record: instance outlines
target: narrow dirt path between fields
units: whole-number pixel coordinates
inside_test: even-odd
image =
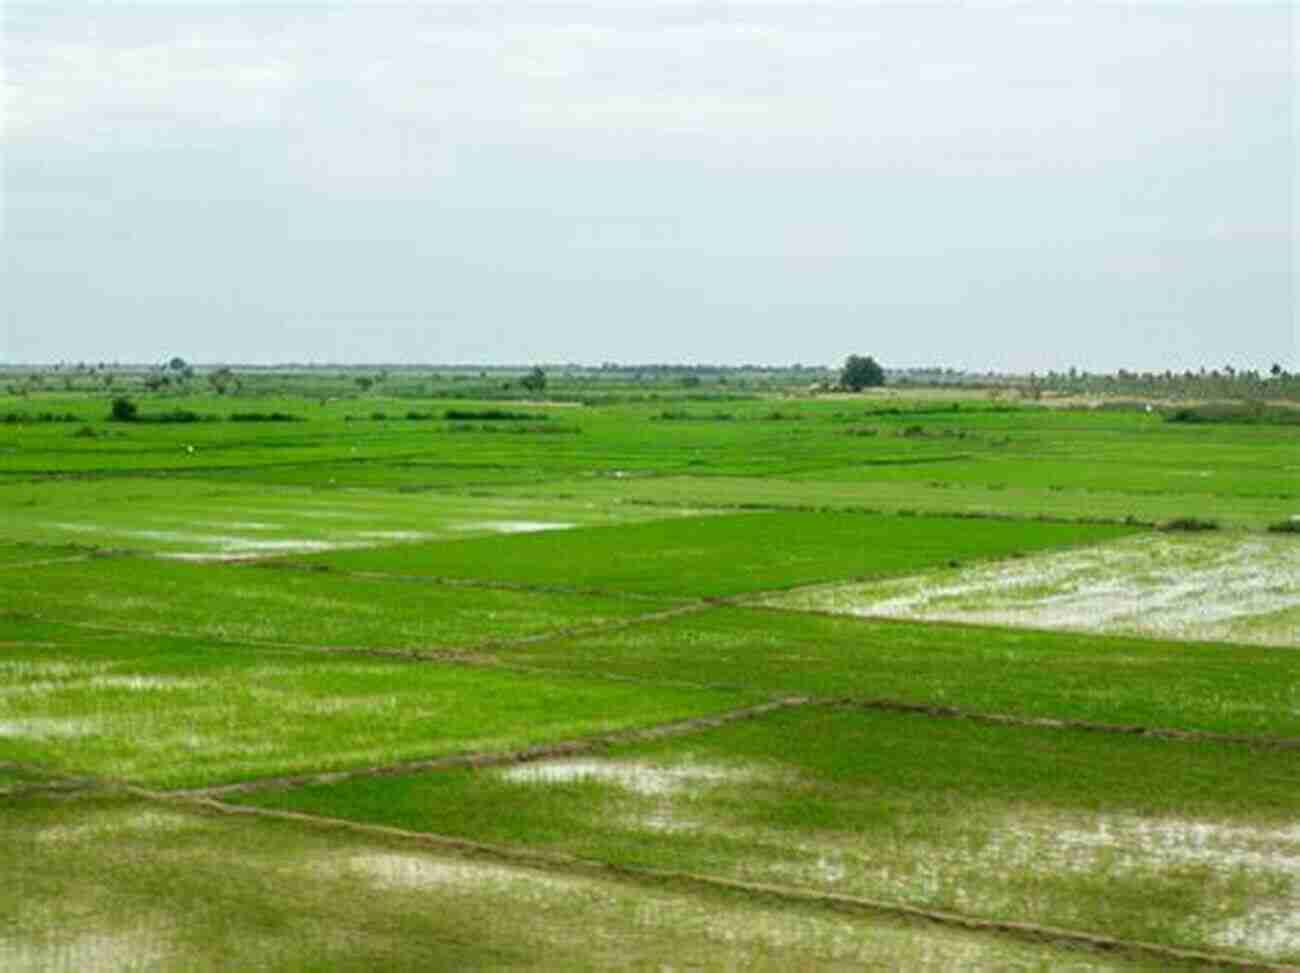
[[[912,713],[935,718],[962,719],[984,723],[1032,728],[1077,730],[1115,734],[1143,736],[1184,741],[1234,744],[1273,749],[1300,749],[1300,738],[1224,734],[1215,732],[1164,727],[1154,727],[1131,724],[1115,724],[1046,717],[1033,717],[972,711],[946,705],[919,703],[898,700],[843,697],[819,700],[823,704],[836,706]]]

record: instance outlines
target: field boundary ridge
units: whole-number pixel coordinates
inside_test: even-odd
[[[1065,718],[1023,716],[1012,714],[988,713],[942,704],[932,704],[882,698],[840,697],[816,700],[817,704],[842,708],[855,708],[907,713],[945,719],[961,719],[990,724],[1029,728],[1077,730],[1120,735],[1141,736],[1190,742],[1205,742],[1252,746],[1274,749],[1300,749],[1300,738],[1227,734],[1210,731],[1126,724],[1115,724]]]

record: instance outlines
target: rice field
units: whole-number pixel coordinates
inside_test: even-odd
[[[739,893],[630,882],[613,875],[566,871],[414,844],[390,837],[342,834],[279,823],[163,809],[137,799],[93,797],[76,805],[34,798],[0,816],[0,861],[9,880],[0,890],[0,906],[8,917],[0,948],[0,966],[15,971],[96,970],[149,967],[167,969],[470,969],[530,966],[584,970],[646,965],[666,958],[701,969],[857,969],[901,963],[918,969],[963,966],[984,968],[1133,970],[1170,968],[1040,943],[887,917],[837,914],[809,905],[775,903]]]
[[[1282,535],[1175,536],[1147,535],[1061,553],[1048,553],[1004,563],[973,566],[944,574],[926,573],[881,583],[836,585],[765,598],[766,605],[868,617],[961,622],[1016,627],[1300,647],[1300,545]]]
[[[1275,943],[1287,958],[1300,949],[1300,770],[1294,753],[1043,731],[1039,728],[972,726],[927,717],[807,707],[670,741],[611,748],[599,760],[347,782],[241,796],[238,801],[609,861],[634,869],[663,867],[757,883],[777,883],[976,916],[1119,934],[1128,939],[1212,947],[1254,924],[1257,946]],[[497,817],[489,809],[506,806],[510,815]]]
[[[148,400],[144,414],[192,408],[201,422],[114,424],[94,397],[45,393],[41,408],[81,423],[0,423],[0,868],[0,968],[20,970],[586,969],[1087,969],[1270,968],[1300,963],[1300,563],[1294,534],[1264,531],[1300,512],[1293,435],[1286,427],[1173,424],[1146,410],[1034,409],[966,399],[735,397],[701,402],[665,386],[643,398],[564,406],[288,395],[254,404],[295,419],[261,424],[228,419],[245,407],[213,396]],[[1217,531],[1156,530],[1212,520]]]
[[[460,578],[672,597],[720,597],[814,582],[827,577],[882,577],[961,559],[985,559],[1044,548],[1093,543],[1126,535],[1131,528],[1106,525],[990,521],[970,524],[947,518],[904,518],[846,513],[808,512],[758,512],[685,518],[544,534],[526,538],[482,538],[454,544],[416,545],[333,554],[308,561],[346,570]]]

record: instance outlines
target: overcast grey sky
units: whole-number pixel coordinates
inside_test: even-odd
[[[1299,366],[1295,323],[1295,23],[1290,3],[1226,2],[877,3],[860,0],[601,0],[597,2],[278,3],[128,2],[5,4],[3,361],[120,360],[415,362],[635,361],[833,363],[859,351],[889,364],[1024,370]]]

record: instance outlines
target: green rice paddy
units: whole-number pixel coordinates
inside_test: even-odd
[[[791,711],[669,742],[615,748],[593,761],[476,773],[460,772],[366,780],[240,797],[242,801],[491,842],[545,849],[637,868],[666,868],[756,882],[780,882],[976,915],[1118,934],[1126,938],[1210,946],[1266,900],[1283,909],[1300,908],[1300,888],[1293,873],[1300,844],[1293,825],[1300,813],[1300,764],[1292,753],[1013,727],[973,726],[915,716],[822,708]]]
[[[74,415],[78,422],[0,422],[0,869],[0,967],[18,969],[772,968],[1102,969],[1300,963],[1300,749],[1299,593],[1293,536],[1262,531],[1300,513],[1294,426],[1171,422],[1146,409],[1042,409],[967,396],[818,399],[739,391],[709,398],[654,384],[575,404],[321,393],[259,373],[243,397],[164,395],[139,400],[143,416],[195,412],[198,422],[108,422],[105,396],[45,393],[0,400],[0,413]],[[1156,522],[1214,520],[1214,534],[1153,533]],[[246,412],[292,414],[294,422],[231,421]]]
[[[607,633],[551,640],[499,651],[500,658],[563,671],[603,671],[643,679],[687,679],[697,683],[764,691],[948,706],[975,712],[1264,736],[1300,737],[1300,680],[1294,651],[1236,645],[1171,641],[952,624],[928,624],[722,607],[713,611]]]
[[[652,967],[667,957],[697,969],[858,969],[883,966],[1051,969],[1154,970],[1169,966],[880,916],[840,915],[813,907],[769,902],[741,894],[629,883],[610,876],[566,874],[441,851],[391,839],[334,834],[279,822],[233,820],[175,810],[134,799],[96,797],[73,804],[41,798],[0,804],[0,866],[9,879],[0,889],[6,925],[0,940],[0,965],[9,970],[149,967],[160,969],[456,970],[539,966],[569,970]]]
[[[95,559],[86,563],[49,563],[0,574],[0,596],[25,617],[146,632],[166,632],[240,641],[263,641],[307,646],[422,650],[463,649],[489,643],[527,638],[577,627],[604,625],[655,611],[667,601],[452,586],[251,565],[198,564],[130,557]]]
[[[1131,532],[1126,528],[1100,525],[986,521],[966,523],[947,518],[898,518],[840,513],[757,513],[696,517],[610,527],[540,533],[527,537],[490,537],[461,542],[331,553],[311,560],[343,569],[511,582],[678,597],[718,597],[818,582],[837,577],[882,577],[904,574],[956,559],[991,558],[1031,550],[1111,540]]]

